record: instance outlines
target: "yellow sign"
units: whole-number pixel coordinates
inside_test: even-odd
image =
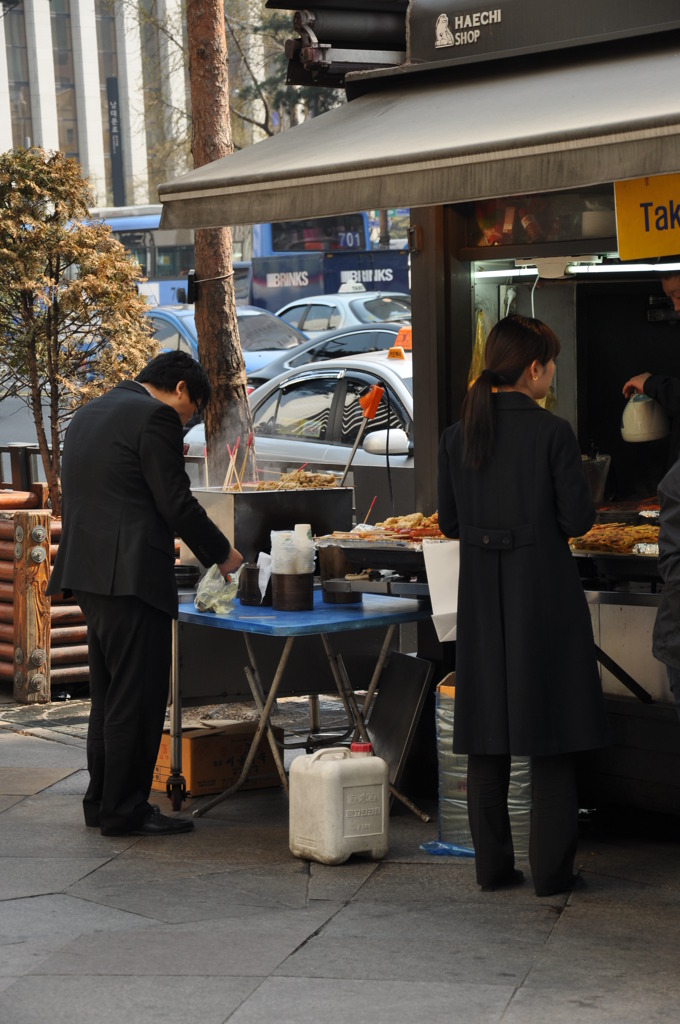
[[[619,258],[625,260],[680,254],[680,174],[653,176],[614,183]]]

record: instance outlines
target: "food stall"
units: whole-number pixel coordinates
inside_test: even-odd
[[[622,383],[642,371],[678,373],[680,329],[664,303],[657,272],[680,248],[676,194],[665,198],[675,213],[642,260],[620,253],[614,194],[616,184],[680,174],[680,105],[676,88],[680,61],[680,12],[674,0],[588,4],[583,0],[542,13],[540,2],[500,0],[492,10],[452,1],[447,6],[448,35],[431,0],[413,0],[407,12],[407,60],[398,66],[348,75],[344,85],[350,102],[296,128],[160,187],[164,226],[210,226],[251,221],[254,203],[260,220],[319,215],[353,209],[409,206],[413,331],[416,509],[429,514],[436,506],[436,451],[441,430],[456,418],[466,390],[481,315],[489,326],[511,309],[547,320],[563,342],[555,383],[555,411],[572,422],[584,454],[596,463],[598,452],[611,458],[601,502],[617,514],[634,513],[653,498],[666,461],[666,441],[631,444],[621,438]],[[578,554],[600,650],[650,694],[653,703],[641,701],[607,668],[602,675],[617,742],[588,772],[591,796],[676,812],[680,806],[680,732],[661,666],[651,658],[651,631],[660,584],[654,555],[585,551]],[[422,630],[418,650],[425,657],[442,657]]]

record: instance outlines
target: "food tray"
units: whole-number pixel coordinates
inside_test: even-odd
[[[579,569],[582,579],[599,579],[606,582],[612,581],[651,582],[660,580],[657,556],[652,554],[640,554],[611,552],[583,551],[573,550],[572,554],[577,560]]]
[[[390,569],[400,573],[419,573],[425,571],[422,540],[414,541],[387,540],[383,541],[369,541],[358,538],[331,536],[314,538],[318,547],[336,546],[340,549],[348,563],[354,568]]]

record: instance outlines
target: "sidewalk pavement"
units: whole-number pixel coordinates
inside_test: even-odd
[[[34,713],[5,701],[0,701],[0,1016],[2,1024],[156,1024],[348,1024],[431,1024],[636,1024],[680,1021],[680,829],[674,820],[644,820],[633,814],[583,825],[578,861],[588,887],[560,897],[535,898],[530,882],[510,891],[482,894],[475,883],[473,860],[424,854],[419,844],[438,837],[436,819],[427,825],[406,811],[390,818],[390,855],[378,864],[354,858],[342,866],[325,866],[300,860],[288,852],[288,801],[279,789],[241,792],[197,820],[195,832],[175,836],[106,838],[83,824],[80,802],[86,786],[84,734],[87,707],[64,726],[55,704],[37,726]],[[159,798],[162,811],[169,812],[168,800]]]

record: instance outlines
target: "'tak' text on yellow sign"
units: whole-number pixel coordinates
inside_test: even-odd
[[[648,257],[680,254],[680,174],[653,176],[615,183],[616,218],[619,256],[623,261]]]

